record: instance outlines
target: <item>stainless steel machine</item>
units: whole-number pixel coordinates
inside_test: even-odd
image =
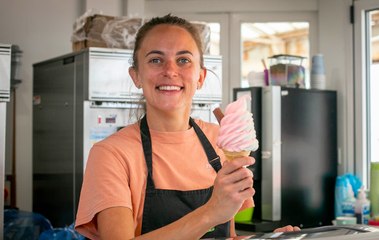
[[[108,136],[130,123],[135,122],[142,107],[140,103],[142,92],[135,87],[129,75],[128,70],[132,56],[132,51],[121,49],[95,48],[89,48],[84,50],[47,60],[33,65],[34,72],[33,121],[33,211],[41,213],[49,219],[55,227],[69,225],[74,221],[82,182],[83,173],[90,149],[94,143]],[[221,103],[222,74],[222,59],[218,56],[204,56],[205,65],[209,70],[203,88],[197,92],[194,98],[192,116],[209,121],[217,122],[212,113],[213,105]]]
[[[6,137],[6,112],[7,102],[9,102],[10,96],[11,69],[11,45],[0,44],[0,185],[2,189],[0,191],[0,205],[3,209],[4,203],[4,183],[5,167]],[[4,218],[3,211],[0,211],[0,236],[3,236],[3,228]]]

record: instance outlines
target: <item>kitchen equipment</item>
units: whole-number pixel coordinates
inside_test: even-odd
[[[0,189],[0,205],[3,209],[4,204],[4,183],[5,167],[6,145],[6,136],[7,108],[7,103],[10,99],[10,93],[11,71],[11,45],[0,44],[0,187],[3,189]],[[0,236],[3,236],[3,227],[4,223],[3,214],[3,210],[0,210]]]
[[[33,65],[34,92],[33,101],[33,211],[43,214],[51,221],[53,226],[58,227],[69,225],[74,221],[82,182],[83,174],[90,149],[94,143],[101,140],[125,126],[137,120],[143,107],[141,103],[142,90],[135,87],[128,73],[133,51],[122,49],[96,48],[88,48],[77,52],[68,54],[37,63]],[[213,104],[221,103],[221,68],[222,64],[220,56],[204,56],[204,64],[209,70],[202,89],[195,94],[193,103],[192,116],[208,121],[217,122],[212,114]]]
[[[10,93],[10,89],[11,69],[11,45],[0,44],[0,80],[1,78],[0,85],[0,101],[9,101]]]
[[[254,118],[257,135],[261,147],[251,155],[255,156],[256,162],[252,167],[254,174],[254,187],[256,191],[254,198],[255,204],[253,220],[249,223],[237,224],[236,228],[252,231],[273,231],[275,228],[289,224],[304,227],[313,227],[329,225],[334,218],[334,189],[337,172],[337,121],[336,92],[332,91],[309,90],[297,88],[287,88],[275,86],[261,88],[255,87],[233,89],[234,99],[243,94],[250,94],[252,98],[252,104],[251,108]]]
[[[269,77],[269,81],[270,85],[278,86],[291,87],[300,87],[305,88],[305,70],[302,64],[305,57],[284,54],[275,55],[269,58],[270,62]]]

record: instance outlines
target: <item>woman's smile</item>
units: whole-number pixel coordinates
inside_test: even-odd
[[[158,86],[155,88],[161,91],[170,92],[179,91],[183,89],[183,87],[174,85],[162,85]]]

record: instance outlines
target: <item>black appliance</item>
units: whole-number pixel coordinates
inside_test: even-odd
[[[256,163],[252,168],[254,175],[254,186],[256,193],[254,197],[255,205],[252,221],[236,223],[236,229],[258,232],[269,232],[280,226],[290,224],[305,228],[329,225],[334,218],[334,187],[337,174],[337,97],[335,91],[292,88],[282,88],[278,86],[270,87],[262,87],[239,88],[233,89],[233,96],[235,100],[241,95],[250,94],[252,98],[251,110],[253,114],[258,139],[260,143],[259,149],[251,155],[256,158]]]

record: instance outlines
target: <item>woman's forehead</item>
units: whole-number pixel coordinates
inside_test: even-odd
[[[149,31],[146,34],[142,42],[143,46],[145,42],[147,44],[170,43],[177,42],[185,44],[193,44],[197,45],[193,37],[185,28],[178,26],[174,25],[162,24],[154,27]]]

